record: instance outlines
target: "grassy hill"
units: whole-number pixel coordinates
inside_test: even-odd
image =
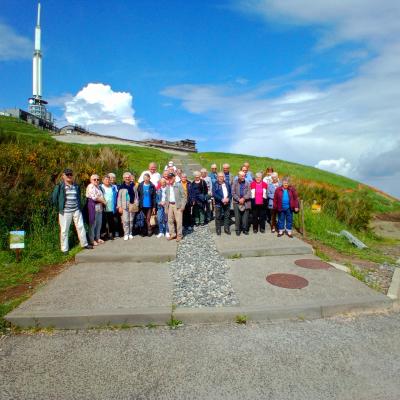
[[[376,235],[370,227],[371,220],[378,214],[397,214],[400,209],[400,201],[378,190],[348,178],[312,167],[276,159],[238,154],[207,152],[192,155],[200,164],[208,168],[214,162],[221,168],[223,163],[229,163],[233,173],[239,170],[244,161],[248,161],[253,172],[263,171],[271,165],[280,177],[287,175],[296,187],[300,197],[304,202],[305,225],[307,237],[317,249],[326,246],[343,254],[375,262],[394,262],[394,258],[386,253],[385,249],[399,243],[393,240],[382,238]],[[338,233],[342,230],[349,230],[368,245],[368,250],[358,250],[344,238],[336,236],[327,231]],[[315,201],[322,206],[322,212],[318,214],[311,213],[311,205]],[[295,222],[298,228],[300,224],[299,217],[295,217]]]

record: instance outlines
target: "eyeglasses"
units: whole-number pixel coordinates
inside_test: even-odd
[[[93,178],[94,181],[99,181],[99,178]]]

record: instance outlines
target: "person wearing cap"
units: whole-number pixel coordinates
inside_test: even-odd
[[[61,250],[64,254],[68,254],[69,248],[69,243],[68,239],[71,222],[73,221],[77,232],[81,247],[88,249],[94,248],[88,244],[81,208],[81,198],[80,187],[74,182],[73,171],[70,169],[64,169],[62,176],[62,181],[55,186],[52,195],[52,202],[58,211],[60,230],[60,244]]]
[[[171,174],[171,172],[175,173],[176,169],[176,166],[175,166],[173,161],[169,161],[167,165],[165,166],[164,170],[168,170]],[[172,167],[172,171],[171,169]]]
[[[144,181],[144,174],[149,174],[151,183],[157,188],[158,186],[159,181],[161,178],[161,176],[159,172],[157,172],[157,165],[155,162],[151,162],[149,165],[149,166],[148,170],[142,172],[138,180],[139,184]]]
[[[264,176],[263,181],[269,185],[272,181],[272,174],[274,171],[275,170],[271,167],[267,167],[265,171],[265,172]]]
[[[186,204],[186,198],[184,190],[181,183],[175,182],[175,173],[169,173],[170,183],[167,187],[166,192],[166,197],[165,206],[167,209],[168,220],[168,224],[170,236],[167,240],[171,240],[175,239],[178,243],[182,238],[182,222],[183,212],[185,208]]]
[[[100,238],[103,216],[103,212],[106,201],[104,197],[104,193],[99,186],[99,182],[100,180],[98,174],[93,174],[90,178],[90,183],[86,189],[86,197],[88,200],[89,226],[89,239],[91,244],[96,246],[105,242]]]

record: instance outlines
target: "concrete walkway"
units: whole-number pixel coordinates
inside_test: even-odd
[[[150,323],[163,325],[171,318],[172,302],[172,287],[169,266],[165,261],[173,259],[176,254],[176,242],[153,238],[136,238],[132,241],[114,240],[92,250],[79,253],[76,259],[77,263],[59,275],[6,317],[11,322],[22,327],[37,326],[51,326],[59,328],[81,328],[119,324],[142,325]],[[371,289],[344,272],[332,268],[320,270],[302,268],[293,263],[300,259],[319,259],[312,255],[312,248],[299,239],[279,238],[271,234],[250,234],[249,236],[223,235],[219,237],[213,234],[218,250],[227,258],[232,286],[240,302],[239,306],[193,308],[181,307],[174,310],[174,317],[187,323],[234,321],[238,315],[244,315],[251,320],[311,319],[349,312],[368,312],[392,309],[393,303],[391,299]],[[290,289],[274,286],[266,280],[267,276],[276,273],[292,274],[301,279],[306,279],[307,285],[301,289]]]

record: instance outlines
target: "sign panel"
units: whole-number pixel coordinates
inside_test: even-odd
[[[25,247],[24,242],[25,231],[10,231],[10,249],[22,249]]]

